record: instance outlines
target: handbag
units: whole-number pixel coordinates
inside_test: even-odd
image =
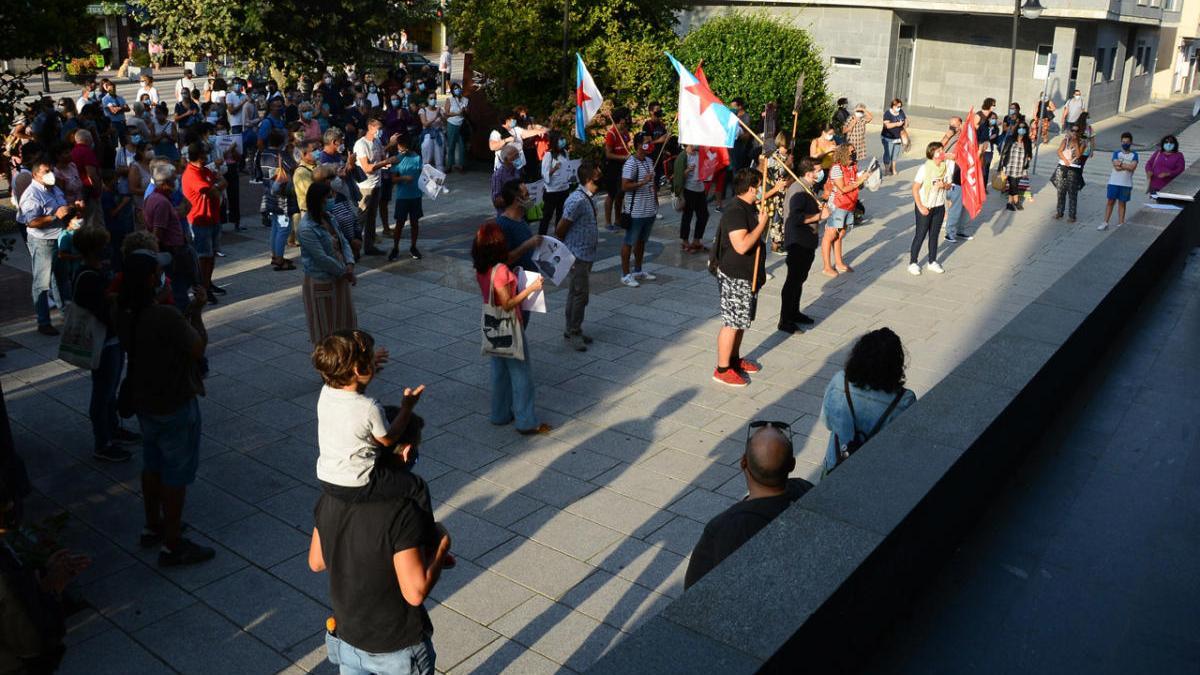
[[[481,308],[481,351],[483,355],[524,360],[523,332],[518,314],[519,309],[507,310],[494,304],[494,282],[497,265],[494,265],[490,273],[488,300]]]
[[[674,211],[678,212],[682,212],[684,208],[684,199],[680,196],[674,196],[672,200],[672,207]]]
[[[91,312],[75,303],[68,303],[58,353],[58,358],[72,365],[89,370],[96,370],[99,366],[106,339],[106,330],[104,324]],[[91,270],[84,270],[81,275],[90,272],[94,274]]]
[[[622,211],[619,215],[618,224],[620,228],[628,230],[631,226],[632,215],[631,214],[634,202],[635,192],[624,193],[629,196],[629,213],[626,213],[623,208]],[[639,180],[638,168],[640,168],[635,162],[635,174],[633,180],[635,182]]]
[[[710,249],[707,264],[708,271],[714,277],[718,276],[721,253],[725,237],[724,230],[718,222],[718,231],[714,241],[713,245]]]
[[[1064,168],[1061,164],[1057,166],[1050,179],[1051,184],[1057,189],[1061,190],[1063,186],[1063,181],[1062,172]]]
[[[991,185],[992,189],[998,191],[1002,191],[1006,189],[1007,185],[1007,177],[1004,171],[1002,170],[997,172],[992,176]]]
[[[903,388],[897,393],[887,408],[877,421],[871,431],[865,434],[859,430],[852,400],[849,390],[848,380],[844,379],[843,384],[844,394],[854,427],[853,437],[844,444],[840,440],[835,433],[836,461],[835,467],[842,463],[858,450],[869,440],[878,433],[898,404],[905,393]]]

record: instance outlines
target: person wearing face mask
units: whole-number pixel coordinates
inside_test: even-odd
[[[192,92],[186,92],[178,102],[174,105],[174,120],[175,124],[178,129],[189,129],[200,122],[203,116],[199,102],[193,97]]]
[[[396,162],[390,169],[390,182],[394,187],[393,201],[395,201],[393,239],[393,247],[388,256],[389,261],[398,260],[400,242],[405,222],[408,221],[410,226],[410,258],[418,261],[423,258],[416,245],[419,237],[419,219],[423,216],[422,193],[419,184],[423,161],[421,157],[410,150],[408,141],[402,136],[397,139],[397,151]]]
[[[620,254],[622,275],[621,284],[635,289],[642,281],[656,280],[656,275],[642,270],[645,247],[656,219],[658,204],[654,166],[650,154],[655,147],[645,134],[639,134],[634,138],[635,155],[626,159],[622,171],[622,185],[621,214],[625,216],[628,227],[625,232]],[[633,257],[632,269],[630,263],[631,252]]]
[[[1072,96],[1066,103],[1064,107],[1061,124],[1065,133],[1079,122],[1080,116],[1084,114],[1085,108],[1081,90],[1075,89]]]
[[[709,216],[704,183],[700,178],[700,147],[695,145],[685,145],[683,154],[674,160],[672,187],[675,197],[683,202],[680,225],[680,250],[685,253],[695,253],[707,251],[708,247],[702,243]],[[696,225],[693,233],[691,226],[694,217]]]
[[[195,141],[188,146],[188,162],[180,181],[184,198],[192,205],[188,215],[193,235],[193,247],[197,256],[200,275],[198,282],[206,291],[213,285],[212,278],[215,262],[215,254],[220,228],[220,206],[223,193],[226,188],[226,181],[210,167],[207,147],[200,141]],[[208,298],[209,303],[216,304],[215,295]]]
[[[762,198],[762,208],[766,210],[769,219],[768,238],[772,252],[784,253],[784,207],[783,194],[792,181],[789,171],[791,160],[789,149],[791,145],[790,139],[785,132],[779,132],[774,139],[776,148],[767,161],[767,189]]]
[[[163,157],[172,161],[178,161],[180,157],[178,150],[178,136],[176,124],[168,116],[165,103],[155,107],[153,120],[150,125],[150,129],[154,146],[153,151],[155,155]]]
[[[104,95],[100,101],[106,117],[116,130],[118,137],[123,136],[125,132],[125,113],[130,110],[124,98],[117,94],[115,84],[107,79],[102,79],[101,84]]]
[[[444,44],[439,59],[439,65],[438,69],[440,74],[443,94],[448,94],[450,90],[452,62],[452,56],[448,44]]]
[[[326,181],[314,181],[305,194],[305,209],[299,224],[298,237],[304,274],[302,295],[310,340],[315,345],[327,336],[339,330],[357,329],[357,319],[350,288],[356,284],[355,265],[350,244],[336,228],[328,213],[332,198],[331,188]]]
[[[814,324],[815,320],[800,311],[801,292],[815,258],[822,221],[829,217],[830,211],[817,195],[816,186],[823,178],[823,170],[810,158],[801,158],[796,168],[801,180],[789,186],[784,196],[785,205],[784,212],[785,225],[784,244],[787,274],[781,293],[781,306],[778,330],[791,334],[802,331],[801,326]]]
[[[542,242],[542,235],[533,234],[525,217],[526,209],[529,202],[528,189],[520,179],[506,181],[501,187],[499,201],[501,209],[495,220],[503,233],[508,253],[507,264],[511,267],[518,266],[526,270],[534,271],[538,269],[533,260],[533,253]]]
[[[604,141],[605,162],[604,166],[605,188],[606,195],[604,204],[605,224],[607,230],[612,232],[617,229],[612,220],[613,205],[622,201],[622,182],[621,177],[624,164],[630,153],[631,138],[628,132],[629,112],[627,108],[621,107],[613,110],[611,114],[612,125],[606,133]],[[617,216],[620,220],[620,211],[618,206]]]
[[[153,76],[144,73],[140,78],[140,85],[135,95],[136,99],[141,100],[144,96],[149,97],[151,104],[155,104],[159,103],[159,94],[154,84]]]
[[[1113,152],[1111,161],[1113,168],[1107,183],[1107,200],[1104,219],[1096,228],[1103,231],[1108,228],[1113,209],[1115,203],[1119,203],[1119,219],[1118,226],[1124,225],[1125,220],[1127,203],[1131,197],[1134,172],[1136,171],[1139,159],[1138,153],[1132,149],[1133,138],[1130,132],[1123,132],[1120,138],[1120,149]]]
[[[368,255],[382,255],[383,251],[376,246],[376,222],[383,189],[381,182],[382,171],[393,164],[397,159],[386,157],[386,151],[406,137],[402,134],[390,138],[386,148],[381,138],[382,124],[377,118],[368,123],[366,133],[356,141],[353,150],[358,166],[365,178],[357,183],[361,194],[361,200],[359,204],[363,218],[362,227],[365,247],[364,252]]]
[[[597,211],[594,199],[601,181],[600,168],[590,160],[582,160],[577,175],[579,185],[569,196],[564,205],[562,218],[556,226],[555,235],[576,256],[568,276],[568,287],[565,305],[566,318],[563,336],[576,351],[586,351],[587,345],[592,343],[592,338],[583,333],[582,325],[590,291],[590,273],[595,259],[598,239]]]
[[[843,260],[843,241],[847,232],[856,222],[856,211],[860,189],[870,175],[866,172],[859,174],[857,166],[853,159],[853,148],[847,144],[837,147],[833,155],[833,163],[825,187],[825,194],[831,207],[831,215],[821,242],[821,249],[823,266],[822,273],[830,278],[853,271]]]
[[[1065,133],[1057,153],[1058,163],[1052,182],[1057,190],[1057,204],[1054,218],[1057,220],[1063,218],[1065,212],[1070,223],[1076,222],[1078,192],[1081,186],[1082,174],[1079,162],[1083,149],[1080,139],[1081,129],[1072,127]]]
[[[896,163],[900,152],[908,122],[901,99],[895,97],[891,103],[891,108],[884,113],[881,136],[883,147],[883,157],[882,164],[886,175],[893,175],[897,174]]]
[[[1049,142],[1049,136],[1050,126],[1054,118],[1056,108],[1054,104],[1044,92],[1043,94],[1039,95],[1039,100],[1035,111],[1034,118],[1037,124],[1030,130],[1033,135],[1032,142],[1044,144]]]
[[[319,141],[323,132],[321,130],[320,124],[315,117],[315,112],[313,104],[306,101],[299,105],[300,120],[299,125],[305,141]]]
[[[142,142],[133,147],[133,159],[127,169],[127,180],[128,190],[133,200],[135,219],[141,222],[143,218],[144,200],[143,196],[152,181],[151,163],[154,158],[154,151],[147,143]]]
[[[1154,194],[1162,190],[1176,177],[1186,169],[1186,164],[1183,153],[1179,151],[1178,139],[1173,135],[1168,134],[1161,139],[1158,147],[1146,164],[1146,170],[1149,181],[1148,192]]]
[[[31,260],[31,292],[40,334],[50,336],[58,335],[59,331],[51,324],[49,301],[52,279],[61,293],[66,293],[71,279],[67,278],[65,261],[59,260],[57,240],[68,222],[82,213],[83,203],[68,204],[61,189],[57,187],[52,161],[43,155],[31,163],[32,182],[20,197],[17,220],[26,227],[26,242]]]
[[[644,122],[642,131],[651,141],[655,147],[652,152],[656,161],[656,177],[660,182],[664,176],[666,163],[671,159],[665,149],[670,137],[664,118],[662,106],[657,102],[653,102],[648,106],[650,118]]]
[[[1020,181],[1028,175],[1028,170],[1032,154],[1032,144],[1028,136],[1029,130],[1027,124],[1022,120],[1014,126],[1012,135],[1008,137],[1000,154],[1000,166],[1007,182],[1008,203],[1005,208],[1010,211],[1022,210]]]
[[[1018,102],[1012,102],[1009,107],[1006,114],[1001,121],[1001,143],[1002,147],[1006,147],[1009,141],[1015,139],[1018,126],[1026,121],[1024,116],[1021,112],[1021,108]]]
[[[999,143],[1000,135],[997,116],[995,112],[989,112],[979,116],[980,121],[977,130],[977,136],[980,152],[980,163],[985,194],[989,187],[989,180],[991,169],[991,162]]]
[[[84,129],[75,131],[75,144],[71,151],[71,158],[77,169],[83,187],[82,193],[85,206],[84,217],[87,225],[102,225],[102,220],[99,207],[99,197],[101,185],[99,170],[100,165],[94,148],[95,144],[94,138],[90,132]]]
[[[963,206],[961,181],[955,161],[959,146],[963,122],[961,118],[956,116],[949,119],[948,131],[944,133],[941,141],[946,158],[947,173],[952,182],[946,192],[946,216],[944,224],[946,241],[953,243],[963,240],[969,240],[974,238],[961,231],[959,226],[963,213]]]
[[[844,129],[851,116],[849,109],[848,99],[843,97],[838,99],[836,103],[836,108],[833,114],[830,126],[835,130],[835,142],[841,144],[845,142]]]
[[[838,146],[832,124],[827,124],[820,134],[811,141],[808,155],[816,161],[821,167],[827,171],[833,166],[833,153]]]
[[[543,211],[539,226],[539,234],[546,235],[551,222],[557,223],[562,216],[565,202],[570,192],[570,182],[573,177],[565,167],[569,160],[567,139],[557,131],[551,131],[549,136],[550,148],[542,160],[541,171],[545,181],[545,190],[543,194]]]
[[[944,269],[937,261],[938,237],[945,214],[946,193],[951,184],[945,153],[941,143],[934,142],[927,145],[926,154],[927,160],[918,171],[912,184],[912,192],[915,210],[916,224],[913,241],[910,250],[910,262],[906,270],[914,276],[922,274],[918,260],[921,246],[924,241],[928,240],[928,258],[926,269],[936,274],[944,274]]]
[[[245,83],[239,79],[234,79],[232,90],[226,94],[224,102],[228,125],[231,134],[240,135],[245,125],[244,113],[249,100],[248,96],[245,92]]]
[[[857,156],[857,149],[866,149],[866,125],[873,122],[872,115],[863,103],[858,103],[851,116],[847,118],[840,130],[844,137],[846,143],[851,144],[856,150],[856,162],[861,158]]]
[[[445,120],[441,110],[437,105],[436,93],[430,93],[426,101],[426,105],[420,110],[419,117],[422,126],[420,147],[422,161],[433,166],[440,171],[444,169],[445,131]],[[396,226],[398,230],[401,223],[397,222]]]
[[[470,100],[463,96],[463,90],[461,84],[456,82],[452,85],[451,96],[444,102],[444,115],[447,121],[447,161],[451,171],[457,170],[463,173],[465,164],[466,130],[465,122]]]

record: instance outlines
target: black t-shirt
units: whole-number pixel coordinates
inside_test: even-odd
[[[819,222],[809,223],[805,221],[812,216],[820,213],[821,207],[817,200],[797,182],[788,189],[786,206],[784,247],[789,248],[794,245],[798,245],[804,248],[815,249],[818,245],[819,241],[817,233]]]
[[[776,517],[814,486],[803,479],[793,478],[788,481],[786,494],[778,496],[744,500],[732,506],[712,519],[706,526],[691,556],[684,580],[685,589],[693,585],[772,521]]]
[[[320,537],[322,552],[330,579],[330,596],[337,624],[338,636],[356,648],[375,653],[393,652],[418,643],[432,632],[432,626],[424,606],[410,606],[403,596],[397,580],[393,559],[395,553],[420,546],[426,535],[420,514],[410,500],[349,503],[323,493],[318,501],[314,513],[315,524]]]
[[[760,240],[745,254],[737,253],[730,240],[729,233],[738,230],[753,231],[758,223],[758,212],[756,208],[736,196],[722,213],[719,232],[722,239],[719,269],[730,278],[753,281],[755,250],[763,245]],[[759,254],[759,283],[765,280],[765,257]]]

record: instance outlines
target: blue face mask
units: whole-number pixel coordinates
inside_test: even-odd
[[[325,207],[327,211],[331,210],[335,204],[335,199],[332,197],[327,198],[325,203]]]
[[[1163,144],[1163,150],[1168,152],[1175,151],[1175,143],[1168,142]]]
[[[131,140],[135,145],[141,143],[142,141],[142,136],[139,134],[135,134],[131,135]]]
[[[462,94],[462,90],[458,88],[453,89],[453,95],[456,96],[461,96]]]
[[[1121,146],[1122,150],[1127,151],[1131,150],[1131,143],[1122,143]]]
[[[402,101],[398,98],[393,98],[390,100],[391,106],[391,107],[396,108],[400,107]]]
[[[998,120],[994,118],[990,118],[992,119],[989,119],[989,123],[991,126],[995,126],[998,124]]]
[[[558,142],[558,147],[561,149],[565,149],[567,146],[567,140],[565,139],[559,139]]]
[[[1018,128],[1017,132],[1019,136],[1023,136],[1027,134],[1027,129],[1023,128]]]
[[[303,119],[307,120],[311,120],[313,116],[313,112],[311,111],[303,111],[302,114]]]
[[[425,89],[426,88],[424,83],[419,83],[418,86],[419,91],[424,91]]]

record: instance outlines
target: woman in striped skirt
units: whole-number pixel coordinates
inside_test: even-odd
[[[327,201],[333,197],[330,185],[325,181],[314,181],[306,195],[307,210],[300,220],[298,236],[304,273],[303,298],[311,342],[315,344],[334,331],[357,328],[357,322],[350,289],[356,282],[353,253],[349,243],[333,225],[327,211]]]

